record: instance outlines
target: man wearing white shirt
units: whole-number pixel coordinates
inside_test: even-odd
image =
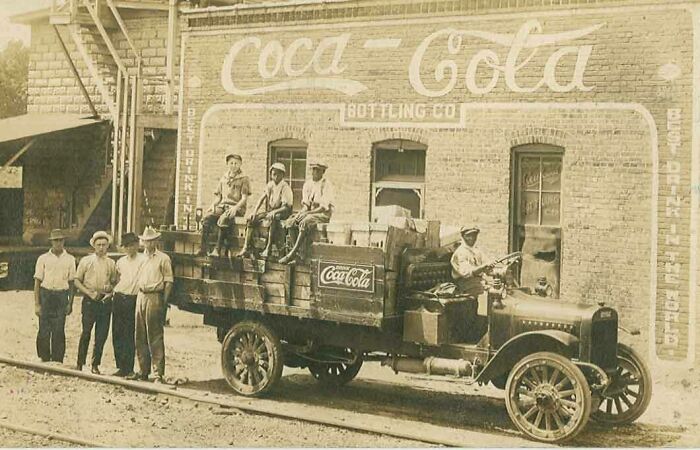
[[[94,248],[95,252],[81,259],[76,272],[75,285],[83,294],[82,307],[82,332],[79,343],[76,369],[81,370],[86,361],[90,338],[94,326],[95,334],[91,364],[91,373],[100,375],[99,366],[101,362],[103,350],[109,331],[111,311],[111,300],[114,283],[116,282],[116,263],[106,255],[111,241],[111,236],[104,231],[98,231],[93,234],[89,244]]]
[[[324,176],[328,166],[321,162],[311,163],[312,179],[305,181],[302,191],[302,209],[284,222],[284,226],[288,229],[290,236],[295,242],[290,252],[278,261],[283,264],[295,264],[297,252],[303,250],[302,245],[307,234],[320,223],[329,223],[334,209],[334,187]]]
[[[63,362],[65,351],[65,317],[72,312],[73,293],[73,282],[76,272],[75,258],[64,250],[65,236],[60,229],[55,229],[50,232],[49,240],[51,244],[51,249],[39,257],[36,264],[34,278],[35,313],[39,319],[39,328],[36,340],[37,355],[45,362],[52,361]]]
[[[146,258],[143,254],[138,252],[139,248],[139,239],[134,233],[130,232],[123,235],[121,241],[126,254],[117,261],[116,265],[118,281],[114,288],[112,320],[112,336],[115,360],[118,371],[112,375],[125,377],[133,374],[135,351],[135,316],[136,300],[139,289],[138,284],[138,279],[141,268]]]

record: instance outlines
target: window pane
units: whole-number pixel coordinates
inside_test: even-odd
[[[560,224],[560,193],[542,193],[542,225],[556,226]]]
[[[519,224],[539,224],[539,192],[523,192],[521,195],[521,201],[519,215]]]
[[[524,157],[521,159],[520,170],[520,190],[539,190],[540,157]]]
[[[546,191],[561,191],[561,168],[562,166],[561,159],[557,158],[543,158],[542,169],[542,189]]]
[[[297,179],[301,179],[301,180],[305,179],[306,167],[306,162],[305,155],[298,155],[295,159],[292,164],[291,173],[292,178]]]

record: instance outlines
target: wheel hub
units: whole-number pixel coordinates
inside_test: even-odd
[[[255,355],[250,351],[244,351],[241,355],[241,360],[244,364],[249,365],[255,364],[256,360]]]
[[[537,407],[542,410],[549,411],[554,411],[558,409],[559,405],[559,396],[557,391],[554,386],[548,384],[538,385],[534,392]]]

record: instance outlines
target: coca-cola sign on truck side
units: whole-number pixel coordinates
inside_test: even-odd
[[[374,290],[375,279],[374,274],[374,267],[371,265],[339,263],[326,261],[319,261],[318,276],[318,285],[322,288],[327,288],[348,290],[372,293]]]

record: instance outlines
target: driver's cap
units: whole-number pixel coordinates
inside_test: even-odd
[[[475,233],[479,234],[478,233],[480,232],[479,228],[475,227],[470,227],[464,226],[460,228],[460,234],[463,235],[467,235]]]

